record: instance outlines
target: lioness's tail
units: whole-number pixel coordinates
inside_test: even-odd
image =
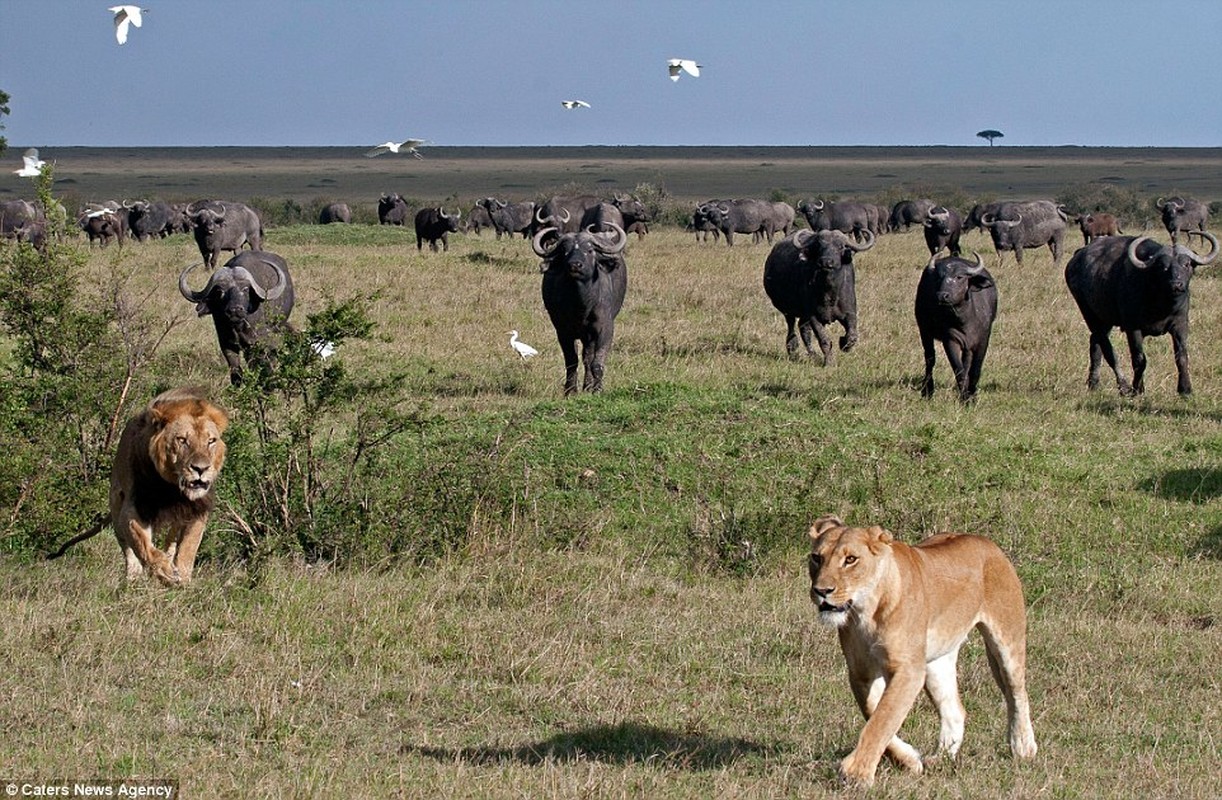
[[[97,535],[110,521],[110,515],[107,513],[100,513],[94,520],[89,529],[66,542],[55,553],[49,553],[46,557],[47,560],[53,560],[63,555],[69,548],[78,543]]]

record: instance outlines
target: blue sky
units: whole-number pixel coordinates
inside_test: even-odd
[[[1222,146],[1222,113],[1216,78],[1217,35],[1222,31],[1222,1],[1165,0],[955,0],[922,2],[865,0],[703,0],[699,2],[651,0],[477,2],[473,0],[144,0],[145,22],[119,47],[106,0],[0,0],[0,88],[12,95],[4,133],[12,146],[372,145],[390,139],[421,137],[440,145],[987,145],[974,134],[985,127],[1002,130],[1004,145]],[[696,58],[704,67],[702,77],[670,82],[664,61],[671,56]],[[593,108],[566,112],[560,100],[586,99]]]

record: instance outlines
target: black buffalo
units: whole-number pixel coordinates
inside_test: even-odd
[[[424,243],[428,241],[431,251],[438,251],[437,242],[441,242],[444,251],[448,251],[448,233],[457,232],[461,218],[461,211],[456,211],[453,215],[446,214],[443,207],[420,209],[415,216],[414,225],[417,238],[417,245],[418,251],[422,250]]]
[[[711,200],[706,203],[699,205],[693,212],[689,230],[693,231],[697,242],[706,242],[711,233],[715,242],[720,240],[720,229],[709,219],[708,210],[710,205],[730,202],[725,200]]]
[[[787,325],[786,350],[791,356],[797,354],[798,332],[808,353],[813,357],[812,334],[817,339],[825,366],[831,362],[832,349],[826,326],[836,321],[846,331],[838,343],[842,351],[848,352],[858,341],[854,254],[870,249],[875,243],[875,236],[865,229],[863,243],[857,243],[841,231],[817,231],[800,230],[775,244],[766,260],[763,279],[765,292],[773,304],[785,317]]]
[[[961,402],[969,402],[975,398],[981,372],[998,306],[998,294],[995,282],[983,265],[979,254],[975,254],[975,263],[956,257],[939,259],[931,257],[919,280],[915,300],[915,316],[923,348],[925,372],[921,387],[922,396],[930,397],[934,392],[935,341],[940,341],[955,377]]]
[[[331,203],[321,209],[319,219],[319,224],[351,223],[351,209],[346,203]]]
[[[392,225],[405,226],[410,213],[407,203],[398,193],[384,194],[380,197],[378,205],[378,213],[379,223],[383,225]]]
[[[1178,376],[1177,391],[1182,395],[1191,394],[1187,341],[1189,325],[1189,284],[1197,266],[1211,263],[1218,255],[1218,240],[1209,232],[1198,234],[1210,242],[1212,250],[1203,257],[1185,246],[1160,244],[1149,237],[1113,236],[1097,239],[1074,253],[1065,268],[1065,279],[1090,332],[1090,363],[1087,384],[1091,390],[1098,387],[1101,358],[1105,360],[1115,375],[1120,393],[1125,396],[1143,393],[1146,362],[1143,345],[1144,337],[1171,334]],[[1110,330],[1116,326],[1126,333],[1132,364],[1133,378],[1130,384],[1118,366],[1110,340]]]
[[[581,230],[593,232],[611,232],[615,227],[626,230],[628,226],[623,214],[618,206],[611,203],[603,202],[588,209],[584,215],[580,226]]]
[[[495,229],[493,221],[488,209],[477,203],[469,211],[467,215],[466,220],[461,226],[464,233],[473,233],[479,236],[484,228],[490,228]]]
[[[630,195],[617,196],[612,199],[611,204],[618,209],[622,216],[624,221],[623,227],[627,230],[636,227],[639,232],[651,219],[649,212],[643,203],[637,198]],[[638,234],[643,238],[643,232]]]
[[[263,234],[261,220],[256,212],[244,204],[226,201],[210,201],[195,210],[192,215],[193,233],[205,265],[210,268],[215,268],[221,251],[232,251],[236,253],[244,244],[252,250],[261,250]]]
[[[477,201],[477,205],[487,209],[498,239],[504,234],[511,237],[515,234],[521,234],[524,238],[530,235],[535,220],[536,204],[532,201],[528,201],[511,203],[491,197],[487,197]]]
[[[961,256],[960,238],[962,234],[963,224],[962,218],[956,210],[942,206],[933,206],[928,210],[926,219],[923,224],[924,237],[931,256],[936,254],[944,249],[948,249],[952,256]]]
[[[45,246],[46,230],[46,217],[39,206],[24,200],[15,199],[0,201],[0,238],[29,242],[40,250]]]
[[[612,345],[615,319],[623,305],[627,287],[627,266],[622,254],[627,241],[627,233],[619,228],[607,233],[578,232],[561,234],[556,228],[545,228],[534,235],[532,245],[536,254],[543,258],[542,300],[555,329],[565,362],[564,394],[577,392],[578,342],[581,342],[581,360],[584,365],[583,391],[597,392],[602,390],[606,359]]]
[[[179,285],[181,294],[189,301],[195,303],[198,316],[211,315],[222,353],[229,367],[231,382],[236,385],[241,383],[243,355],[247,362],[268,365],[276,346],[276,336],[286,326],[295,301],[293,284],[286,262],[277,254],[265,251],[239,253],[213,272],[206,285],[197,292],[188,286],[188,275],[197,265],[190,266],[180,274]]]
[[[733,246],[734,234],[751,233],[754,241],[766,236],[770,242],[775,232],[789,230],[793,221],[793,209],[784,203],[776,203],[755,199],[739,199],[724,201],[710,201],[700,205],[697,209],[715,229],[725,236],[728,246]]]
[[[170,204],[158,201],[154,202],[138,201],[127,205],[129,231],[138,241],[143,242],[153,237],[162,238],[168,236],[173,232],[172,228],[176,218],[175,210]]]
[[[122,244],[122,226],[120,220],[112,210],[102,207],[86,211],[78,218],[78,225],[86,235],[90,244],[98,243],[103,247],[107,246],[112,239]]]
[[[836,230],[853,235],[858,242],[863,241],[863,233],[871,230],[869,222],[870,213],[865,204],[856,202],[826,202],[822,200],[803,201],[797,205],[797,210],[804,215],[811,229],[815,231]]]
[[[1209,208],[1207,204],[1191,198],[1183,198],[1177,196],[1164,200],[1160,198],[1155,202],[1160,211],[1163,224],[1170,235],[1173,243],[1178,242],[1178,232],[1183,231],[1189,232],[1193,231],[1202,232],[1206,230],[1209,216]]]
[[[1046,200],[1022,202],[1007,202],[999,204],[995,214],[983,213],[980,221],[988,229],[999,258],[1005,250],[1013,251],[1018,265],[1023,264],[1023,250],[1048,246],[1052,254],[1054,265],[1059,265],[1068,216],[1061,206]]]
[[[581,228],[581,222],[589,209],[603,202],[601,198],[591,195],[557,195],[550,198],[538,207],[535,212],[532,236],[545,228],[555,228],[561,233],[578,232]]]
[[[888,225],[891,231],[908,230],[913,225],[923,225],[928,218],[929,212],[935,205],[935,201],[925,198],[920,198],[913,200],[902,200],[894,204],[889,214]]]

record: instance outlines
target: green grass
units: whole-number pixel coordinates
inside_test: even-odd
[[[288,258],[298,287],[300,320],[330,299],[377,289],[378,339],[347,343],[339,358],[360,374],[407,373],[401,404],[418,422],[381,452],[367,507],[412,537],[438,543],[421,561],[389,557],[330,567],[277,559],[253,577],[242,565],[207,559],[186,591],[140,587],[116,594],[121,559],[108,533],[54,564],[0,561],[0,729],[13,732],[0,750],[0,776],[176,777],[188,796],[547,796],[764,797],[836,795],[835,768],[860,731],[834,635],[818,626],[806,594],[805,527],[822,512],[886,526],[908,542],[940,529],[968,530],[995,538],[1017,563],[1031,612],[1029,669],[1039,756],[1032,764],[1012,764],[1004,738],[1004,709],[977,638],[965,648],[959,668],[969,723],[960,758],[915,779],[883,764],[875,797],[1216,797],[1222,723],[1217,655],[1222,645],[1222,469],[1222,283],[1210,266],[1194,278],[1191,351],[1196,395],[1180,399],[1167,338],[1148,340],[1147,395],[1135,400],[1085,389],[1087,331],[1046,251],[997,267],[992,248],[970,235],[998,281],[1002,305],[976,405],[959,405],[941,352],[934,398],[919,397],[922,360],[910,304],[925,253],[918,233],[888,236],[857,259],[862,342],[828,369],[784,357],[784,325],[761,291],[766,246],[697,245],[688,234],[664,229],[628,246],[629,289],[602,395],[561,398],[562,364],[539,295],[537,261],[526,241],[455,236],[448,254],[417,253],[411,233],[367,227],[270,229],[266,246]],[[165,317],[192,314],[175,289],[178,271],[196,256],[184,237],[91,255],[98,276],[118,262]],[[221,389],[227,379],[209,323],[192,319],[172,330],[156,370]],[[905,737],[926,752],[937,742],[936,716],[922,700],[905,725]],[[221,504],[205,545],[233,536],[224,513],[234,494],[222,477]],[[543,353],[524,365],[507,346],[511,327]]]

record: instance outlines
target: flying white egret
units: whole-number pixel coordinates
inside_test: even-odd
[[[387,152],[398,154],[402,152],[406,154],[409,153],[419,160],[423,158],[416,148],[421,145],[428,144],[427,140],[415,139],[409,139],[401,142],[388,141],[375,147],[371,150],[365,153],[366,157],[372,158]]]
[[[125,44],[128,38],[129,26],[133,25],[138,28],[142,26],[142,13],[146,10],[134,5],[119,5],[107,9],[114,13],[114,19],[116,39],[120,45]]]
[[[45,162],[39,158],[38,150],[35,148],[28,148],[23,155],[23,168],[14,171],[15,174],[24,177],[36,177],[40,174]]]
[[[588,102],[581,100],[565,100],[561,103],[566,109],[585,108],[591,108],[591,106]]]
[[[539,351],[527,344],[518,340],[518,330],[511,330],[509,344],[517,352],[523,361],[537,355]]]
[[[672,81],[679,81],[681,71],[686,72],[694,77],[699,77],[701,65],[697,64],[694,60],[684,59],[672,58],[667,60],[669,76]]]

